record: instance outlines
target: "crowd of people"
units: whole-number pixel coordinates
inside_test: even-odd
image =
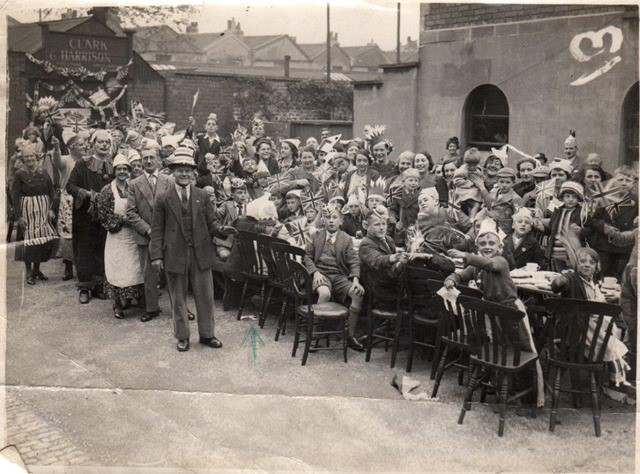
[[[555,291],[566,297],[605,301],[598,285],[602,277],[615,277],[620,283],[626,338],[611,346],[609,361],[618,368],[611,371],[616,386],[631,387],[625,374],[636,351],[637,169],[627,165],[616,167],[611,174],[602,168],[602,159],[594,153],[579,157],[576,133],[570,133],[557,157],[549,160],[544,153],[508,155],[509,146],[485,152],[472,147],[462,150],[456,136],[445,141],[442,153],[406,150],[396,155],[384,126],[366,126],[361,138],[343,140],[326,128],[319,139],[277,138],[266,136],[264,122],[255,117],[250,131],[239,125],[231,137],[219,137],[217,115],[209,114],[200,132],[194,118],[181,133],[156,114],[147,115],[138,103],[129,117],[97,129],[74,132],[45,117],[26,128],[9,163],[9,199],[20,242],[15,259],[25,262],[27,284],[47,279],[39,265],[57,255],[64,263],[63,280],[76,276],[79,302],[86,305],[94,298],[111,298],[116,319],[134,303],[144,306],[143,322],[159,315],[158,286],[167,285],[179,351],[189,350],[189,321],[193,316],[186,303],[187,291],[193,291],[200,343],[216,348],[223,346],[214,333],[213,301],[215,288],[232,296],[234,280],[219,276],[233,267],[238,222],[249,223],[251,230],[276,236],[306,250],[305,264],[320,302],[334,300],[349,307],[350,348],[362,351],[363,341],[355,332],[368,290],[381,294],[395,294],[404,268],[414,260],[447,276],[443,283],[446,288],[475,281],[487,300],[524,310],[509,272],[530,263],[560,275],[551,282]]]

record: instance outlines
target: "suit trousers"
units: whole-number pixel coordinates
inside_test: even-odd
[[[159,276],[157,271],[153,268],[151,264],[148,245],[138,245],[138,249],[140,264],[143,272],[146,312],[154,312],[159,310],[158,297],[158,288]]]
[[[184,275],[166,272],[167,286],[170,293],[175,337],[179,340],[189,339],[189,326],[187,306],[187,291],[190,283],[194,296],[199,336],[204,339],[214,337],[213,281],[211,269],[200,270],[196,257],[194,247],[188,246],[186,271]]]

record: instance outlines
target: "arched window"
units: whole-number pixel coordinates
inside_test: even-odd
[[[507,100],[504,94],[498,87],[491,85],[482,85],[473,90],[468,96],[465,108],[465,129],[466,143],[468,147],[475,147],[481,150],[488,150],[492,147],[499,147],[508,142],[509,120],[509,108]]]
[[[639,83],[636,83],[626,95],[623,105],[623,126],[624,134],[623,139],[624,147],[624,159],[626,164],[630,164],[639,160],[639,130],[640,126],[639,119]]]

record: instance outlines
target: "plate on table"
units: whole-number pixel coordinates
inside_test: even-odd
[[[524,268],[519,268],[511,271],[510,274],[512,278],[519,279],[531,278],[533,275],[533,273],[529,271]]]
[[[560,276],[560,274],[556,272],[548,271],[538,271],[533,274],[532,278],[536,283],[540,282],[541,283],[550,283],[555,277]]]

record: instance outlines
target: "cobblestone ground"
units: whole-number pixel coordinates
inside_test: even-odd
[[[65,433],[56,428],[48,421],[34,412],[33,408],[23,401],[19,394],[12,390],[8,389],[6,399],[7,431],[7,444],[16,446],[26,465],[54,466],[79,466],[92,464],[91,459],[75,444],[68,437]]]

